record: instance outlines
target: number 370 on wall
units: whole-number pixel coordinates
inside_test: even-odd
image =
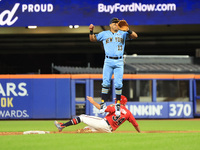
[[[169,117],[182,117],[186,118],[191,116],[192,114],[193,116],[193,109],[191,104],[187,103],[181,103],[175,104],[177,103],[173,103],[169,104]]]

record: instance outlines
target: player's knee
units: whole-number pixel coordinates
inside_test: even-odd
[[[82,114],[78,117],[80,118],[80,122],[83,122],[84,117],[88,116],[84,114]]]
[[[102,88],[110,88],[110,84],[109,83],[105,83],[103,82],[102,84]]]
[[[123,88],[123,84],[115,84],[114,88],[115,86],[115,89],[122,89]]]
[[[79,124],[81,121],[80,116],[75,118],[74,118],[71,120],[73,125]]]

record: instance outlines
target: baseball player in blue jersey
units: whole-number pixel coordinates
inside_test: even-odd
[[[93,42],[99,41],[103,42],[104,49],[105,53],[105,57],[103,69],[103,79],[101,95],[102,100],[101,101],[101,106],[100,113],[103,113],[106,107],[105,106],[104,102],[108,100],[109,96],[110,95],[108,95],[111,82],[111,78],[114,73],[114,83],[117,102],[116,106],[116,110],[115,114],[120,117],[120,103],[122,92],[123,83],[123,78],[124,66],[123,57],[125,45],[125,40],[129,38],[133,39],[137,38],[137,34],[133,31],[129,30],[129,28],[125,31],[119,30],[118,24],[119,20],[118,18],[111,18],[109,26],[110,26],[110,30],[99,32],[101,33],[95,34],[93,32],[94,28],[94,24],[90,24],[89,28],[90,32],[89,37],[90,41]]]

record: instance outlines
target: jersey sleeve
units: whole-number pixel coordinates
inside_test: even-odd
[[[103,41],[104,32],[99,32],[101,33],[95,34],[97,41]]]
[[[132,123],[133,126],[136,127],[138,126],[138,124],[135,119],[133,115],[131,113],[129,117],[127,120],[131,123]]]
[[[129,37],[129,33],[127,32],[126,32],[124,34],[124,39],[127,40],[133,40]]]
[[[111,105],[107,106],[107,107],[105,111],[106,112],[110,112],[111,113],[115,112],[115,105]]]

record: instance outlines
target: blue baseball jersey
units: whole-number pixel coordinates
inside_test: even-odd
[[[102,41],[104,46],[105,54],[107,56],[114,57],[118,57],[123,56],[124,52],[125,45],[125,41],[127,38],[128,32],[125,32],[120,30],[119,29],[117,33],[113,33],[109,30],[105,31],[103,31],[98,34],[95,34],[95,35],[97,39],[97,41]]]

